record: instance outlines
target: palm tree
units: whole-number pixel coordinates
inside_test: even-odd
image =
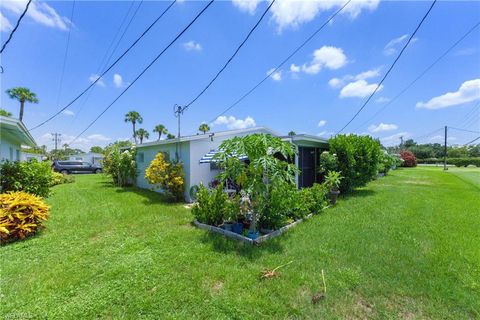
[[[167,139],[175,139],[176,138],[175,135],[174,135],[170,133],[167,134]]]
[[[203,132],[204,135],[206,132],[210,131],[210,127],[207,125],[209,124],[203,123],[199,126],[198,130],[202,132]]]
[[[25,102],[36,103],[40,102],[39,101],[35,93],[31,92],[29,88],[23,87],[16,87],[6,90],[6,93],[11,97],[9,98],[18,100],[20,103],[20,107],[19,120],[22,121],[23,117],[24,110],[24,106]]]
[[[159,136],[158,135],[158,140],[160,140],[162,135],[163,134],[167,134],[168,132],[168,131],[164,125],[160,124],[158,126],[157,124],[153,130],[153,132],[157,132]]]
[[[135,143],[137,142],[136,137],[136,123],[142,124],[141,123],[143,122],[143,118],[142,117],[138,112],[134,111],[129,111],[126,115],[125,113],[125,117],[124,121],[127,122],[131,122],[133,127],[133,137],[135,141]]]
[[[11,117],[12,115],[12,113],[8,111],[1,108],[0,109],[0,116]]]
[[[140,144],[142,144],[144,138],[148,139],[149,137],[149,132],[146,130],[142,128],[141,128],[135,131],[135,138],[138,137],[140,141]]]
[[[63,147],[66,152],[67,148],[69,148],[69,144],[65,143],[64,145],[63,143]]]
[[[288,136],[293,136],[297,134],[293,131],[290,131],[288,134]]]

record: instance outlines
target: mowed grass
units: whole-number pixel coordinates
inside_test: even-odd
[[[468,169],[443,171],[439,168],[399,169],[339,201],[338,205],[311,219],[278,238],[259,247],[243,245],[192,227],[190,211],[181,205],[163,203],[158,195],[147,190],[114,188],[110,184],[108,178],[98,175],[77,176],[74,184],[57,186],[48,201],[52,208],[46,230],[32,239],[1,247],[0,318],[34,318],[71,319],[92,318],[121,319],[198,318],[277,319],[292,318],[337,319],[349,318],[396,319],[480,319],[480,190],[478,185],[479,169]],[[263,269],[276,267],[290,261],[294,262],[281,269],[278,278],[260,281],[259,275]],[[326,274],[327,296],[316,305],[311,304],[312,295],[323,290],[321,270]]]

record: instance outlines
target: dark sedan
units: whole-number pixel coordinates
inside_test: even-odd
[[[67,160],[65,161],[61,161],[55,160],[52,167],[54,171],[59,172],[63,174],[78,173],[102,173],[102,167],[97,164],[93,164],[85,162],[77,161],[71,161]]]

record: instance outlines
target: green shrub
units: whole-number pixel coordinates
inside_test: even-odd
[[[75,181],[75,177],[72,175],[66,175],[56,172],[52,172],[52,180],[50,186],[54,186],[56,185],[68,183],[72,183]]]
[[[389,154],[386,151],[381,153],[380,159],[378,167],[378,172],[386,175],[390,170],[396,168],[396,167],[401,165],[402,162],[398,156],[393,155]]]
[[[14,241],[35,234],[42,226],[42,222],[47,220],[49,208],[40,197],[21,191],[17,191],[0,194],[0,243],[4,243]]]
[[[349,135],[338,135],[329,140],[330,152],[336,154],[337,158],[338,169],[343,178],[340,188],[341,192],[348,192],[353,190],[354,188],[363,186],[376,177],[382,151],[378,141],[369,136],[359,136],[351,134]]]
[[[230,209],[227,204],[228,196],[223,190],[222,186],[220,185],[215,188],[210,190],[201,184],[197,193],[197,201],[192,208],[192,213],[196,220],[202,223],[217,226],[223,223],[224,220],[227,215],[227,210]]]
[[[469,157],[465,158],[447,158],[447,164],[452,165],[454,165],[458,167],[466,167],[470,165],[473,166],[480,167],[480,158],[476,157],[467,158]],[[444,159],[442,158],[427,158],[425,159],[417,159],[417,162],[423,164],[434,164],[443,165],[444,163]]]
[[[184,178],[183,165],[179,162],[168,161],[163,152],[159,152],[152,161],[145,172],[145,178],[149,183],[161,188],[164,191],[176,201],[182,200],[184,196]]]
[[[337,171],[338,169],[337,158],[336,154],[329,153],[328,151],[325,151],[320,154],[318,172],[322,174],[326,174],[330,171]]]
[[[23,191],[42,197],[47,197],[50,192],[50,187],[53,179],[51,166],[49,162],[39,162],[35,159],[25,162],[6,162],[1,165],[0,173],[0,177],[2,192],[13,191]]]
[[[119,147],[114,145],[105,152],[107,152],[103,160],[103,171],[112,177],[113,183],[117,186],[124,187],[132,184],[137,175],[137,169],[135,159],[135,149],[133,148],[129,150],[121,151]]]

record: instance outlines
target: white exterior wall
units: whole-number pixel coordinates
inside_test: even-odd
[[[21,143],[12,139],[6,135],[1,135],[0,140],[0,161],[20,161],[21,149]]]
[[[22,152],[21,155],[21,161],[28,161],[32,159],[36,159],[39,163],[40,162],[42,161],[44,156],[40,154],[38,154]]]

